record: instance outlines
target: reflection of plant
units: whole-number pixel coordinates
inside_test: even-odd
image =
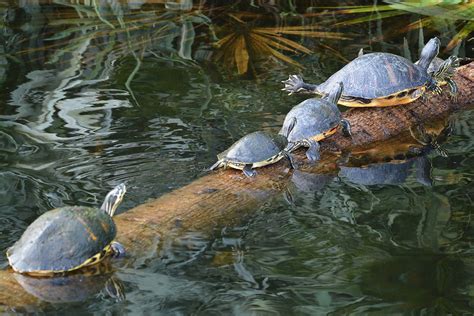
[[[272,57],[285,62],[303,68],[300,64],[295,61],[278,50],[293,53],[303,53],[310,54],[311,52],[308,48],[294,41],[284,37],[281,35],[295,35],[305,37],[313,37],[339,39],[345,39],[342,33],[319,31],[315,31],[316,26],[296,26],[264,27],[254,26],[244,21],[235,15],[227,14],[231,19],[230,25],[226,25],[227,34],[225,35],[215,44],[218,50],[216,58],[222,61],[226,64],[231,64],[235,65],[239,74],[245,74],[256,60]]]
[[[371,13],[361,17],[341,22],[342,25],[348,25],[376,20],[413,13],[425,16],[415,22],[408,24],[403,31],[407,31],[424,27],[438,30],[441,33],[447,33],[452,32],[452,26],[456,25],[459,30],[450,36],[451,39],[448,45],[447,49],[452,49],[471,34],[474,30],[474,2],[469,2],[461,4],[457,1],[449,2],[444,2],[436,0],[412,1],[402,1],[386,0],[389,5],[375,6],[353,6],[345,7],[338,11],[339,13],[350,14],[360,14]]]
[[[4,4],[0,4],[0,85],[6,80],[9,61],[18,62],[20,61],[13,55],[17,49],[16,45],[19,41],[20,35],[13,32],[9,26],[9,8]]]
[[[196,11],[183,11],[167,10],[161,6],[156,9],[138,10],[141,5],[130,4],[115,0],[98,3],[98,1],[87,1],[83,4],[74,3],[68,0],[58,0],[54,2],[62,4],[68,13],[63,19],[52,19],[49,23],[49,27],[62,29],[46,39],[51,43],[46,49],[54,48],[53,54],[49,56],[49,64],[68,64],[71,54],[80,59],[83,64],[88,64],[90,70],[85,75],[87,79],[94,80],[112,63],[116,60],[131,57],[135,60],[135,66],[126,80],[125,85],[132,98],[135,99],[130,83],[141,68],[143,56],[150,55],[168,60],[174,60],[182,62],[191,59],[191,48],[195,39],[194,25],[210,23],[208,18]]]

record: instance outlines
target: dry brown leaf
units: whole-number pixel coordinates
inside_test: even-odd
[[[236,39],[234,49],[235,62],[237,67],[238,73],[239,74],[244,74],[248,71],[248,66],[249,56],[245,39],[243,35],[241,35]]]
[[[214,45],[219,48],[221,47],[229,41],[232,37],[236,36],[235,32],[230,34],[225,36],[216,42]]]
[[[253,40],[254,41],[261,41],[265,43],[278,49],[283,49],[281,50],[289,51],[295,53],[297,53],[297,50],[293,49],[292,48],[277,42],[272,38],[267,37],[253,33],[251,37]]]
[[[308,54],[312,53],[313,52],[304,46],[294,41],[288,39],[279,35],[276,35],[271,37],[273,39],[283,43],[292,48],[298,51]],[[254,32],[258,33],[258,29]],[[264,34],[268,36],[265,32]]]
[[[272,34],[274,35],[279,34],[297,35],[303,37],[307,36],[308,37],[332,38],[337,39],[349,39],[348,37],[344,36],[344,34],[343,33],[335,32],[328,32],[306,31],[289,31],[281,30],[277,33],[263,29],[259,29],[259,33]]]

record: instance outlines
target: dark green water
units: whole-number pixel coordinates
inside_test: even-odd
[[[176,189],[204,174],[203,170],[214,162],[216,154],[247,133],[257,130],[277,131],[287,111],[305,97],[286,96],[280,89],[288,74],[301,72],[311,81],[321,81],[357,55],[359,48],[403,54],[408,46],[414,59],[418,53],[420,31],[401,28],[426,16],[410,12],[380,21],[380,12],[374,10],[374,22],[344,26],[332,25],[359,15],[328,14],[302,17],[303,12],[321,13],[324,2],[306,1],[304,6],[293,8],[291,0],[274,7],[257,2],[234,7],[214,5],[176,10],[159,5],[114,6],[99,8],[61,4],[47,5],[1,5],[3,21],[0,49],[0,248],[3,253],[39,215],[52,208],[68,204],[99,205],[109,188],[126,181],[129,190],[120,212]],[[189,231],[160,247],[160,253],[151,258],[136,258],[132,267],[118,269],[114,275],[124,283],[126,300],[118,303],[98,287],[83,297],[77,288],[77,303],[46,303],[39,307],[28,307],[28,311],[73,312],[92,314],[229,314],[420,314],[473,313],[474,305],[473,210],[474,114],[472,110],[455,116],[452,134],[443,145],[450,157],[441,157],[434,152],[401,165],[376,167],[377,171],[364,175],[353,169],[342,169],[338,176],[321,176],[294,172],[292,188],[295,204],[290,206],[283,198],[264,202],[237,226],[215,227],[212,237],[199,231]],[[285,64],[255,59],[246,75],[237,76],[235,64],[213,58],[219,51],[210,45],[215,34],[220,38],[233,29],[225,15],[245,12],[259,15],[248,25],[261,26],[316,24],[326,30],[344,33],[348,40],[289,37],[316,52],[311,55],[287,55],[305,66],[304,71]],[[464,25],[463,19],[437,20],[437,25],[423,29],[425,39],[437,35],[445,46]],[[463,40],[454,49],[461,57],[472,55],[472,44]],[[432,169],[432,180],[419,175],[427,163]],[[461,4],[449,8],[455,12]],[[6,266],[4,254],[0,261]]]

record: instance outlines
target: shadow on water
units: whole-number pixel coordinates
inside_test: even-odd
[[[420,48],[431,36],[439,36],[445,48],[440,54],[443,58],[454,52],[461,57],[472,57],[473,4],[461,1],[449,5],[428,0],[420,4],[407,1],[345,1],[338,7],[329,7],[326,1],[247,1],[243,2],[201,1],[104,2],[99,7],[95,1],[58,1],[0,4],[0,224],[0,249],[6,250],[36,217],[49,209],[68,204],[99,206],[107,190],[123,181],[130,187],[122,211],[189,183],[214,162],[216,154],[248,132],[259,130],[278,131],[285,114],[304,97],[285,96],[280,81],[297,72],[319,83],[357,55],[358,50],[394,52],[416,61]],[[126,261],[115,263],[117,285],[107,290],[110,274],[78,275],[50,280],[15,276],[25,290],[46,303],[29,311],[148,313],[246,314],[393,313],[466,313],[472,310],[472,229],[471,225],[474,143],[473,128],[474,112],[469,111],[454,119],[453,132],[443,144],[450,157],[441,157],[435,152],[404,157],[379,157],[370,162],[352,156],[350,162],[324,175],[297,169],[292,175],[293,205],[278,196],[236,224],[215,228],[213,235],[188,230],[159,245],[156,257],[139,259],[136,267]],[[120,302],[110,293],[122,285],[127,298]]]

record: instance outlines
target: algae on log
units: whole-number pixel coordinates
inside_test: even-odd
[[[114,218],[118,229],[117,239],[125,246],[131,259],[130,264],[135,260],[141,261],[149,257],[155,257],[164,239],[177,237],[182,229],[192,229],[206,233],[221,225],[240,220],[271,198],[285,190],[291,175],[286,160],[271,166],[258,169],[258,175],[254,178],[245,178],[240,171],[230,169],[217,171],[198,179],[184,187],[164,195],[150,202],[138,206]],[[339,132],[322,142],[322,161],[309,169],[313,172],[335,168],[334,154],[346,150],[359,151],[374,143],[386,141],[404,132],[417,123],[435,120],[446,116],[453,112],[474,104],[474,62],[457,69],[454,79],[459,87],[458,101],[453,103],[446,90],[441,96],[431,96],[426,100],[418,100],[408,105],[383,108],[361,108],[348,110],[342,115],[351,122],[353,135],[352,140],[344,137]],[[27,311],[42,304],[40,300],[25,291],[16,280],[13,273],[9,270],[0,271],[0,310],[17,310]],[[302,150],[296,154],[296,161],[304,168],[308,168]]]

